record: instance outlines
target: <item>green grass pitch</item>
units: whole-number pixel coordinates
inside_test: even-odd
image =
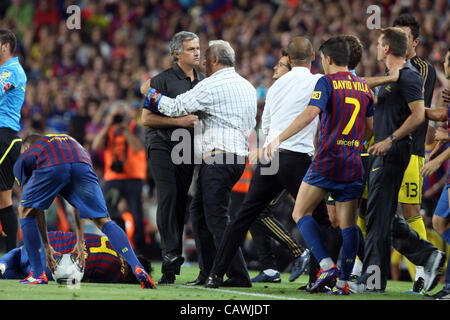
[[[79,288],[71,288],[52,281],[47,285],[21,285],[18,280],[0,280],[0,300],[191,300],[311,300],[429,300],[422,296],[404,293],[412,288],[412,282],[389,281],[385,294],[353,294],[349,296],[332,296],[325,294],[310,294],[297,288],[307,283],[308,277],[303,275],[293,283],[288,281],[289,273],[282,273],[282,282],[277,284],[267,283],[256,283],[250,288],[231,288],[221,287],[217,289],[207,289],[202,286],[188,287],[185,283],[195,279],[198,274],[198,266],[182,266],[181,273],[177,278],[174,285],[158,285],[156,290],[142,290],[138,284],[113,284],[81,283]],[[152,278],[156,281],[160,279],[160,264],[154,264]],[[436,292],[442,288],[441,283],[431,293]],[[257,275],[257,271],[250,271],[251,278]]]

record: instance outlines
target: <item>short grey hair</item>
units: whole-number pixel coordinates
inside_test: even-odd
[[[183,42],[195,39],[200,40],[199,38],[195,33],[186,31],[180,31],[174,35],[169,43],[168,48],[169,48],[169,52],[175,62],[179,61],[178,60],[174,53],[175,51],[179,54],[183,53]]]
[[[233,48],[231,46],[229,42],[222,40],[213,40],[209,42],[209,54],[211,58],[217,56],[220,64],[224,66],[233,67],[234,67],[235,63],[235,52]]]

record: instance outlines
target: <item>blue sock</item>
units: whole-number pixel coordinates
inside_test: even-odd
[[[448,228],[442,235],[442,237],[446,243],[450,245],[450,228]]]
[[[126,261],[131,267],[133,272],[134,272],[136,266],[138,266],[144,270],[144,268],[137,258],[125,233],[114,221],[109,221],[104,224],[102,228],[102,232],[107,236],[112,246],[119,254],[123,256]]]
[[[307,215],[301,218],[297,221],[297,225],[299,230],[307,245],[311,250],[317,261],[319,262],[323,259],[329,257],[328,251],[323,244],[321,239],[321,235],[319,227],[317,223],[312,216]]]
[[[349,280],[351,275],[352,270],[359,246],[359,227],[355,226],[351,226],[342,230],[342,235],[343,241],[342,245],[341,262],[341,269],[340,280]]]
[[[33,274],[35,278],[39,277],[43,273],[45,265],[42,264],[41,257],[41,252],[42,242],[39,231],[35,216],[20,219],[20,225],[22,230],[22,234],[24,246],[28,255],[29,260]]]

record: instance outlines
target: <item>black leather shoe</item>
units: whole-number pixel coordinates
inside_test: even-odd
[[[175,254],[169,253],[170,254],[166,254],[163,258],[162,267],[162,273],[171,272],[178,274],[180,273],[180,267],[184,262],[184,257]]]
[[[206,283],[206,279],[202,277],[199,277],[193,281],[187,282],[186,285],[189,286],[193,286],[204,285]]]
[[[207,279],[205,285],[206,288],[218,288],[221,284],[222,281],[219,278],[216,274],[210,274]]]
[[[175,280],[175,274],[173,273],[163,273],[162,277],[161,278],[158,282],[158,285],[165,284],[174,284]]]
[[[227,287],[252,287],[252,285],[251,281],[249,281],[241,279],[232,278],[228,278],[227,280],[223,282],[222,286]]]

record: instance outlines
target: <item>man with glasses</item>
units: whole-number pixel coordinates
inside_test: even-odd
[[[274,71],[273,78],[274,80],[278,79],[283,75],[288,72],[292,70],[292,67],[289,61],[288,53],[284,50],[282,50],[282,55],[279,60],[277,64],[273,67]]]
[[[250,231],[257,255],[261,268],[260,274],[253,278],[251,282],[272,282],[276,283],[281,282],[281,277],[277,267],[275,250],[272,238],[289,251],[293,258],[293,264],[289,281],[295,281],[305,270],[310,260],[310,251],[302,246],[298,242],[287,229],[282,222],[275,218],[276,213],[283,202],[288,201],[288,193],[283,189],[270,203],[261,213],[251,226]],[[233,218],[241,205],[248,191],[254,168],[253,166],[248,165],[251,173],[247,180],[245,192],[237,192],[239,184],[241,180],[234,186],[232,196],[232,205],[230,209],[230,214]],[[287,51],[283,49],[279,60],[273,67],[274,72],[272,78],[275,82],[285,74],[292,70]],[[262,148],[255,148],[250,152],[249,159],[251,164],[257,163],[258,154],[262,152]],[[242,177],[244,177],[245,171]]]

